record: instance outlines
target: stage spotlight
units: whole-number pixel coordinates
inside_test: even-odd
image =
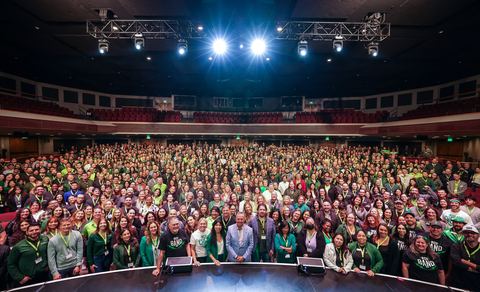
[[[282,27],[278,26],[277,28],[277,32],[280,32],[284,29]]]
[[[333,43],[333,49],[338,52],[341,52],[343,48],[343,40],[334,40]]]
[[[225,41],[221,39],[216,39],[213,45],[213,50],[214,48],[215,53],[220,54],[221,54],[225,53],[227,46]]]
[[[308,44],[306,40],[303,40],[298,43],[298,52],[301,57],[306,56],[308,52]]]
[[[108,53],[109,49],[109,44],[107,40],[101,39],[98,42],[98,49],[101,54]]]
[[[254,40],[251,47],[253,53],[259,55],[264,53],[266,48],[266,45],[264,41],[260,39],[256,39],[258,40]]]
[[[368,45],[368,52],[370,56],[377,57],[378,55],[378,51],[379,51],[378,47],[378,43],[373,42]]]
[[[135,47],[137,50],[141,50],[144,46],[144,42],[145,42],[143,37],[139,36],[140,37],[135,37],[134,40]]]
[[[198,26],[198,30],[202,31],[203,30],[203,26]]]
[[[184,55],[188,50],[188,45],[187,41],[183,39],[179,39],[177,49],[178,47],[178,52],[180,55]]]

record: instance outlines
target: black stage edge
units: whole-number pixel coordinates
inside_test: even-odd
[[[192,273],[181,273],[156,277],[151,274],[153,267],[140,268],[85,275],[14,289],[9,291],[32,292],[63,292],[78,291],[82,292],[111,291],[119,292],[124,291],[169,291],[206,291],[210,292],[217,291],[225,292],[230,291],[280,291],[284,292],[297,291],[330,291],[340,292],[363,291],[375,292],[380,291],[397,291],[401,292],[414,291],[429,292],[466,291],[460,289],[413,280],[379,274],[374,277],[369,277],[365,274],[358,274],[351,272],[345,276],[330,270],[323,276],[313,276],[299,275],[296,265],[286,264],[280,264],[246,263],[242,264],[232,263],[223,263],[220,267],[210,264],[204,264],[200,267],[194,267]]]

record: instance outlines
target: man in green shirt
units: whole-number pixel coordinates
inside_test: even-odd
[[[463,241],[464,237],[461,233],[466,223],[463,217],[459,216],[454,217],[452,220],[453,227],[449,229],[445,229],[443,233],[443,235],[455,243]]]
[[[84,229],[82,231],[82,236],[84,236],[88,239],[93,232],[95,232],[97,228],[97,225],[102,217],[102,208],[100,207],[98,207],[93,210],[93,214],[94,218],[92,221],[85,225]]]
[[[419,190],[421,194],[427,194],[427,189],[426,191],[425,186],[429,186],[431,189],[435,189],[435,187],[434,183],[432,179],[428,177],[429,172],[427,170],[423,170],[422,173],[422,177],[418,178],[417,179],[418,190]]]
[[[8,272],[15,281],[14,286],[19,287],[26,285],[30,285],[43,282],[48,281],[48,264],[47,257],[48,237],[41,235],[41,229],[38,223],[32,223],[28,228],[26,232],[26,238],[13,247],[10,253],[7,266]]]
[[[163,183],[163,179],[162,177],[158,177],[157,182],[157,184],[153,186],[152,192],[156,192],[155,191],[158,187],[161,191],[161,193],[160,197],[164,198],[162,197],[166,194],[165,193],[167,187],[166,184]]]

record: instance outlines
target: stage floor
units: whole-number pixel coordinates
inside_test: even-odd
[[[345,276],[330,270],[323,276],[313,276],[299,275],[295,265],[249,263],[247,264],[224,264],[219,267],[212,264],[207,264],[200,267],[194,267],[192,273],[187,273],[161,276],[159,282],[159,277],[155,277],[151,274],[152,268],[141,268],[130,270],[114,271],[98,274],[85,275],[72,278],[48,282],[12,290],[30,292],[52,292],[56,291],[60,292],[79,291],[83,292],[110,291],[139,291],[220,291],[224,292],[229,291],[280,291],[284,292],[297,291],[336,291],[340,292],[361,291],[375,292],[380,291],[397,291],[446,292],[451,290],[444,286],[430,284],[418,281],[399,279],[395,277],[380,275],[369,277],[365,274],[350,273]],[[457,291],[464,291],[457,289],[453,289]]]

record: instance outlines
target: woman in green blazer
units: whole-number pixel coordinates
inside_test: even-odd
[[[341,224],[337,229],[335,233],[339,233],[343,235],[347,243],[348,244],[352,243],[356,241],[356,234],[361,228],[356,225],[356,216],[354,213],[350,212],[346,214],[346,220],[345,224]]]
[[[207,238],[207,244],[206,248],[207,252],[207,263],[212,262],[219,266],[221,262],[227,261],[226,237],[226,233],[223,225],[221,221],[222,220],[219,216],[213,223],[212,231]]]
[[[113,259],[114,264],[117,270],[124,269],[128,269],[138,267],[141,261],[141,257],[139,254],[139,246],[137,240],[131,236],[129,229],[123,229],[118,236],[117,245],[114,250]]]
[[[365,270],[368,276],[373,276],[381,270],[384,264],[381,254],[377,248],[373,245],[367,241],[367,236],[364,230],[359,230],[356,235],[357,241],[350,244],[349,248],[352,252],[354,263],[352,267],[355,272],[358,273]]]
[[[152,221],[147,224],[145,231],[145,234],[141,241],[140,246],[140,254],[142,261],[142,266],[145,267],[152,266],[156,266],[158,258],[160,253],[159,246],[161,234],[163,233],[160,228],[160,226],[157,221]]]

